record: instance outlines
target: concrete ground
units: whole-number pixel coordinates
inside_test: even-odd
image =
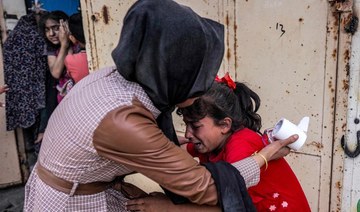
[[[23,211],[24,199],[24,184],[20,185],[10,186],[6,188],[0,188],[0,212],[19,212]],[[37,157],[34,151],[33,137],[32,139],[31,136],[31,132],[30,130],[26,130],[22,133],[24,133],[24,138],[26,154],[26,160],[25,162],[29,168],[30,172],[35,163],[36,163]]]
[[[24,186],[22,185],[17,185],[19,186],[14,186],[6,188],[0,189],[0,212],[19,212],[23,211],[24,197]]]

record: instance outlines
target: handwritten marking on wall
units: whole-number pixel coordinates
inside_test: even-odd
[[[279,23],[276,23],[276,30],[280,30],[282,32],[280,36],[281,38],[285,32],[283,24]]]

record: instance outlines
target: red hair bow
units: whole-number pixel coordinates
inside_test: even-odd
[[[216,75],[215,81],[220,83],[224,83],[230,88],[234,90],[236,89],[236,84],[231,78],[228,72],[223,76],[225,77],[220,78],[217,76]]]

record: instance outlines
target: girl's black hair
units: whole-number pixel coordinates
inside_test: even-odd
[[[199,98],[195,100],[191,106],[177,109],[176,113],[181,116],[181,115],[195,121],[199,120],[207,116],[214,119],[215,124],[220,125],[220,121],[227,117],[232,118],[232,125],[231,130],[234,132],[245,127],[260,133],[261,125],[261,117],[257,112],[260,106],[260,99],[258,95],[243,83],[236,82],[236,89],[233,90],[223,83],[214,82],[209,91]]]
[[[65,12],[58,10],[56,10],[42,15],[39,21],[39,30],[45,39],[48,46],[48,47],[52,48],[56,48],[57,46],[51,43],[46,37],[45,31],[46,23],[47,20],[53,20],[59,23],[60,23],[61,18],[63,21],[67,21],[69,18],[69,17]]]
[[[72,15],[71,15],[68,22],[69,24],[69,29],[71,33],[77,40],[83,44],[85,44],[85,38],[83,28],[82,16],[81,13],[76,13]]]

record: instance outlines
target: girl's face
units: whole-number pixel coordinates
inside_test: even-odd
[[[195,144],[194,146],[199,153],[208,153],[217,150],[221,149],[224,145],[227,139],[230,134],[230,129],[228,124],[220,125],[216,125],[213,119],[207,116],[202,119],[198,121],[192,121],[184,117],[183,119],[186,125],[185,137],[191,142]],[[231,127],[231,122],[230,125]]]
[[[51,19],[48,19],[45,24],[45,33],[46,37],[52,44],[56,45],[60,44],[59,35],[59,29],[60,25],[59,22],[56,21]]]

